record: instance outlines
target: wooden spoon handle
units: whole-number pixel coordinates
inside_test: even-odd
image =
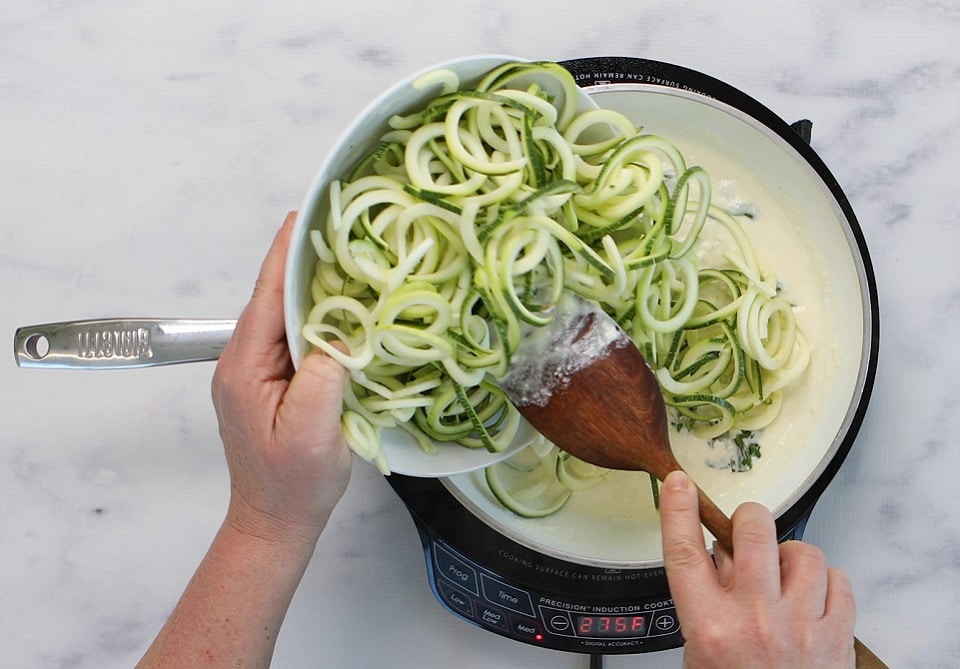
[[[702,523],[713,535],[719,544],[729,555],[733,556],[732,531],[732,523],[730,519],[710,498],[707,494],[697,487],[700,517]]]
[[[859,669],[888,669],[890,668],[857,638],[855,638],[854,643],[855,657],[856,655],[855,666]]]

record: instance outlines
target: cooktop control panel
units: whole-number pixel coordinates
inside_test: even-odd
[[[546,555],[512,540],[464,509],[439,480],[394,474],[386,478],[410,511],[423,548],[430,587],[441,604],[450,612],[486,630],[519,641],[555,650],[583,653],[612,654],[644,653],[681,647],[684,642],[663,567],[610,569]],[[801,539],[810,508],[782,533],[781,539]]]
[[[683,643],[673,602],[668,596],[639,599],[635,596],[621,601],[609,597],[567,596],[548,593],[494,573],[463,555],[435,536],[422,530],[430,586],[440,603],[452,613],[490,631],[527,643],[552,649],[585,653],[638,653],[678,647]],[[606,577],[616,578],[620,571],[612,570]],[[602,579],[605,575],[600,571],[592,577]]]

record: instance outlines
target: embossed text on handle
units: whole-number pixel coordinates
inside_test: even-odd
[[[78,332],[78,354],[84,358],[119,358],[148,359],[153,356],[149,329],[144,328],[135,329],[93,330]]]

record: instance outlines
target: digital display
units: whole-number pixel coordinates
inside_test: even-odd
[[[646,615],[582,615],[575,618],[576,628],[579,635],[587,637],[637,637],[646,635],[648,619]]]

